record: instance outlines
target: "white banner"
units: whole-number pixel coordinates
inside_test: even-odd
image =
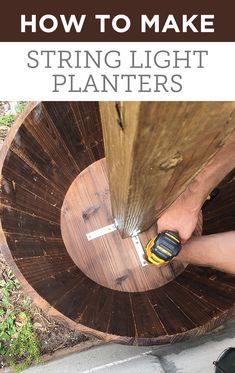
[[[86,101],[124,100],[129,101],[137,100],[148,101],[198,101],[235,101],[235,43],[178,42],[134,43],[97,43],[93,42],[89,43],[78,42],[74,43],[59,42],[55,43],[15,43],[11,43],[0,43],[0,100],[22,101],[43,100],[51,100],[58,101],[63,100]]]

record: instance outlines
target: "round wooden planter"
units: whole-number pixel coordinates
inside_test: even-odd
[[[15,123],[1,151],[1,250],[20,280],[25,290],[41,308],[64,323],[83,332],[108,341],[130,344],[147,345],[161,344],[178,341],[190,336],[202,334],[224,322],[227,318],[234,314],[235,292],[235,277],[210,269],[191,266],[184,268],[172,263],[157,280],[153,280],[153,268],[143,269],[135,275],[134,261],[138,262],[138,258],[133,259],[133,268],[129,265],[128,252],[119,245],[118,231],[112,236],[92,241],[85,240],[86,233],[99,227],[97,211],[106,211],[106,217],[112,215],[109,210],[108,187],[105,183],[105,160],[100,161],[104,156],[103,143],[98,104],[91,102],[45,102],[43,103],[31,103],[24,114]],[[231,173],[221,184],[221,194],[203,210],[204,234],[233,230],[235,226],[235,173]],[[96,190],[89,189],[88,184],[99,185]],[[125,239],[126,245],[132,250],[129,239]],[[99,168],[94,177],[94,167]],[[148,232],[141,238],[148,239]],[[111,222],[108,218],[104,225]],[[104,251],[99,247],[105,247]]]

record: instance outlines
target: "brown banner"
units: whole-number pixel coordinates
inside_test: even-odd
[[[68,0],[64,1],[26,0],[13,2],[7,1],[2,5],[0,15],[0,41],[209,41],[235,41],[235,3],[231,1],[204,0],[190,1],[181,0],[147,1],[115,1],[101,0],[97,2],[93,0],[80,1]],[[66,32],[61,18],[61,14],[67,24],[71,14],[75,14],[79,27],[80,16],[87,15],[79,33],[73,26],[70,31]],[[145,32],[141,32],[141,15],[146,15],[150,21],[156,15],[155,22],[151,28],[147,27]],[[121,14],[127,16],[130,21],[130,27],[124,32],[117,32],[125,27],[125,20],[114,18]],[[105,21],[105,32],[101,32],[101,21],[94,16],[99,14],[111,16]],[[21,15],[25,15],[26,22],[32,21],[31,25],[25,25],[25,32],[22,32],[22,26]],[[205,28],[202,22],[213,22],[214,33],[207,30],[213,27],[207,23]],[[210,17],[203,20],[203,15],[214,15],[213,21]],[[190,26],[186,21],[191,18],[192,22]],[[168,15],[173,15],[174,19],[167,19]],[[186,15],[187,19],[183,21],[183,15]],[[47,15],[53,16],[49,19]]]

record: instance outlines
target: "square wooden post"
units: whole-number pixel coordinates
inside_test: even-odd
[[[144,231],[150,227],[161,213],[165,209],[183,192],[191,181],[221,147],[229,135],[235,128],[235,102],[101,102],[100,107],[111,196],[113,214],[124,237],[129,236],[138,231]]]

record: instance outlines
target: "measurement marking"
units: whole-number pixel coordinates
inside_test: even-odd
[[[117,226],[115,224],[111,224],[107,226],[106,226],[94,231],[90,232],[86,234],[88,241],[92,240],[96,238],[101,237],[107,234],[117,230]]]

